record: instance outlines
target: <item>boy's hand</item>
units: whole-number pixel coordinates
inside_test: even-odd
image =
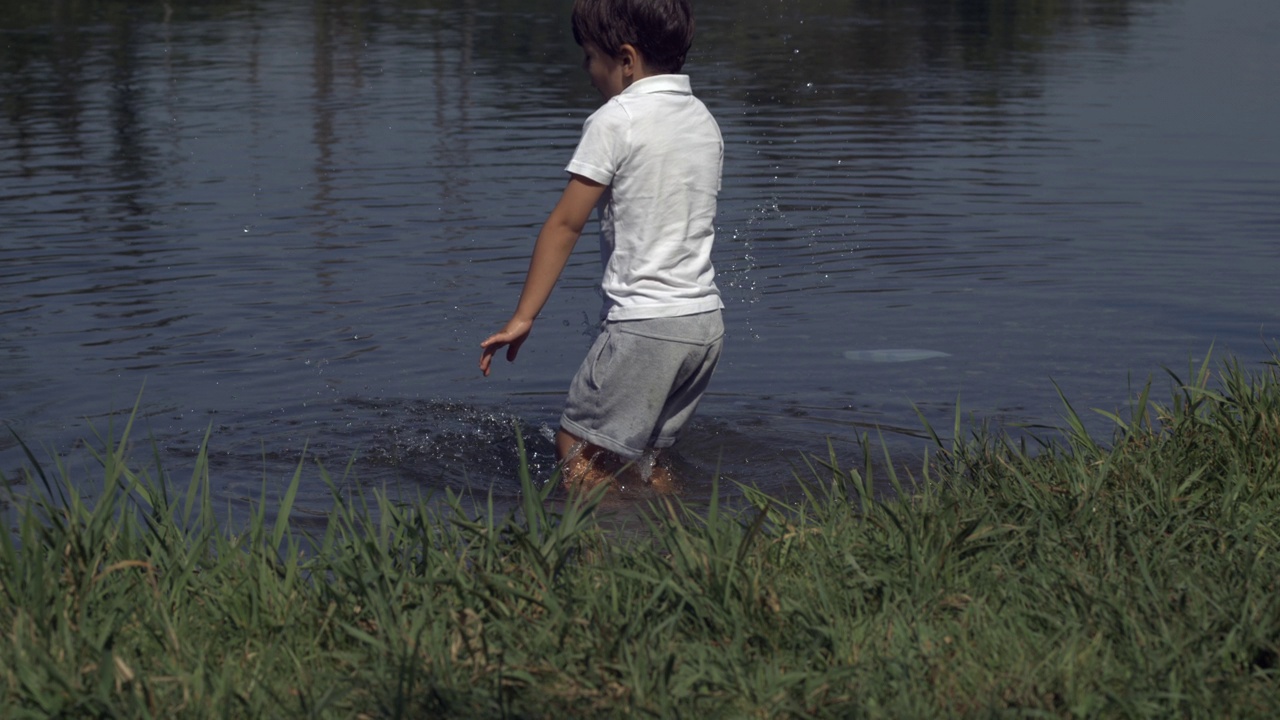
[[[509,363],[514,361],[521,346],[527,338],[534,323],[530,320],[512,318],[501,331],[491,336],[481,343],[482,351],[479,366],[484,376],[488,376],[493,356],[503,347],[507,346],[506,358]]]

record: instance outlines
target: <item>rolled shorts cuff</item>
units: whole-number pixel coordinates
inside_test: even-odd
[[[601,434],[588,429],[563,416],[560,420],[560,428],[578,439],[612,452],[627,461],[636,460],[644,454],[647,448],[632,448]]]

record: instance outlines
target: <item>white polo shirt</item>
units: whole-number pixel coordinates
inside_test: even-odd
[[[609,186],[599,203],[603,306],[602,319],[623,320],[689,315],[723,308],[710,257],[714,236],[714,221],[723,160],[723,141],[717,124],[703,103],[692,95],[688,75],[665,75],[642,78],[608,101],[586,120],[578,147],[566,170]]]

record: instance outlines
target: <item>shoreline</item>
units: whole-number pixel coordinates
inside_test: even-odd
[[[911,475],[865,440],[863,468],[840,467],[834,458],[808,457],[799,500],[782,501],[743,487],[744,508],[729,510],[714,493],[704,508],[656,499],[640,517],[644,532],[615,537],[602,529],[597,497],[555,502],[521,464],[522,502],[512,512],[474,511],[448,492],[442,506],[392,502],[381,494],[341,497],[323,523],[291,511],[300,481],[309,472],[336,488],[326,468],[300,463],[272,518],[260,500],[243,530],[227,531],[227,510],[211,499],[208,457],[202,449],[189,482],[130,459],[129,426],[95,450],[106,491],[86,505],[67,468],[34,468],[31,476],[56,502],[30,495],[0,544],[0,703],[16,718],[54,715],[360,717],[581,717],[605,714],[803,717],[1172,716],[1273,717],[1280,710],[1280,398],[1280,359],[1248,373],[1228,358],[1214,374],[1207,361],[1160,403],[1143,389],[1106,442],[1090,436],[1068,402],[1066,430],[1037,446],[957,421],[949,440],[925,425],[935,445]],[[897,490],[891,498],[874,491],[883,482]]]

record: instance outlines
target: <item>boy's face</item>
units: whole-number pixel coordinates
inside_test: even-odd
[[[584,53],[583,68],[588,74],[592,84],[606,101],[619,94],[628,84],[623,72],[624,62],[619,58],[615,58],[604,52],[593,43],[584,43],[583,48]]]

